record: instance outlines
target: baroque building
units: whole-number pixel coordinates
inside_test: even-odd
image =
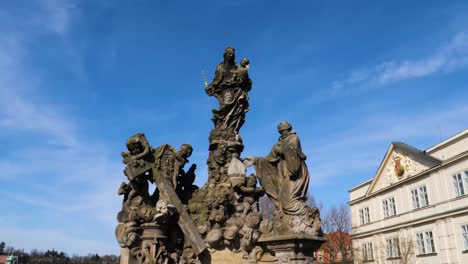
[[[395,142],[391,143],[374,177],[354,187],[349,190],[352,225],[352,234],[355,263],[468,263],[468,128],[456,135],[434,146],[422,151],[401,142]]]

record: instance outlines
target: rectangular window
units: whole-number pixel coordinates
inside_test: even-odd
[[[416,234],[417,238],[417,242],[418,254],[425,254],[426,252],[425,253],[424,241],[424,237],[422,233],[418,233]]]
[[[372,244],[373,243],[370,242],[362,244],[362,249],[364,262],[365,261],[373,260],[373,253]]]
[[[369,213],[369,209],[368,207],[364,207],[359,210],[360,222],[362,224],[366,224],[370,222]]]
[[[388,199],[382,201],[383,205],[384,217],[388,217],[392,216],[396,214],[396,207],[394,197],[392,197]]]
[[[396,213],[396,207],[394,198],[393,197],[389,199],[389,207],[391,215],[395,215]]]
[[[464,185],[462,175],[463,174],[459,173],[457,174],[452,176],[453,178],[453,183],[455,191],[457,197],[465,194]]]
[[[370,222],[369,209],[370,208],[366,207],[364,209],[364,213],[365,223],[369,223]]]
[[[420,194],[421,207],[424,207],[429,205],[428,197],[427,192],[426,186],[423,186],[419,188],[419,193],[420,191],[419,196]]]
[[[414,209],[421,208],[429,205],[429,204],[426,185],[418,188],[412,190],[411,193],[412,198],[413,206]]]
[[[464,244],[464,249],[467,250],[468,250],[468,224],[464,224],[463,226],[462,224],[462,233]]]
[[[399,240],[398,238],[391,238],[386,240],[387,244],[387,248],[386,246],[387,252],[387,258],[393,258],[400,257],[400,253]]]
[[[389,201],[385,200],[384,199],[383,204],[384,217],[388,217],[389,216],[388,209],[388,202]]]
[[[411,191],[412,200],[413,204],[413,208],[415,209],[420,208],[419,198],[417,189],[415,189]]]
[[[418,253],[420,255],[424,254],[435,253],[435,249],[432,231],[427,231],[425,232],[417,233],[416,235],[417,239],[417,243]]]
[[[363,209],[359,209],[359,216],[361,226],[363,223],[364,225],[364,216]]]

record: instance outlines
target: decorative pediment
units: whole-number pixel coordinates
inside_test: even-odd
[[[369,195],[380,190],[392,185],[396,184],[401,181],[410,177],[417,175],[426,170],[440,164],[440,161],[428,155],[424,152],[403,143],[397,142],[393,142],[390,146],[368,190],[366,195]]]

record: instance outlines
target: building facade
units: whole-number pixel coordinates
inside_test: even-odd
[[[352,235],[355,263],[456,263],[460,264],[468,263],[468,128],[460,133],[424,151],[419,150],[401,142],[395,142],[390,145],[375,175],[372,179],[361,184],[349,190],[352,225]]]

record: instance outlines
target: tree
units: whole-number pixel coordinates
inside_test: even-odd
[[[382,263],[397,264],[409,264],[414,263],[414,244],[412,240],[408,240],[402,235],[398,237],[398,246],[392,245],[395,247],[392,249],[388,249],[386,242],[377,244],[378,256],[375,256],[375,258],[381,260]],[[393,250],[394,256],[389,256],[389,250]]]
[[[5,246],[6,248],[6,243],[2,241],[1,243],[0,241],[0,254],[4,254]]]
[[[80,256],[75,254],[71,257],[68,257],[67,253],[53,249],[45,251],[40,251],[36,249],[32,249],[29,254],[22,249],[16,249],[11,246],[7,246],[5,242],[0,242],[0,252],[4,254],[12,254],[17,257],[17,263],[22,264],[50,263],[59,264],[85,264],[96,263],[115,264],[119,264],[119,256],[113,255],[108,255],[100,256],[95,253],[91,253],[86,256]]]
[[[265,195],[259,199],[259,205],[260,211],[264,219],[273,219],[274,217],[275,207],[272,201]],[[312,194],[308,193],[306,199],[307,197],[306,203],[310,208],[314,208],[316,207],[321,211],[323,207],[322,201],[317,203],[315,198]]]
[[[30,252],[30,256],[32,257],[36,257],[39,256],[40,253],[39,252],[37,249],[32,249]]]
[[[332,207],[323,217],[321,222],[323,231],[327,234],[326,236],[329,240],[321,246],[320,250],[323,254],[325,259],[329,261],[326,263],[336,263],[337,260],[340,263],[349,263],[352,257],[352,243],[350,234],[351,230],[351,219],[348,205],[342,205],[337,207]]]
[[[275,207],[273,203],[267,196],[264,196],[259,199],[259,209],[262,215],[263,219],[273,219],[275,210]]]
[[[351,261],[350,258],[351,254],[349,253],[351,248],[352,248],[352,244],[351,237],[349,233],[340,234],[340,232],[333,232],[326,234],[327,242],[322,245],[320,249],[323,258],[322,261],[324,263],[347,263]],[[345,244],[345,250],[341,251],[342,244]]]
[[[386,242],[374,242],[375,246],[373,248],[374,254],[373,259],[378,263],[401,264],[410,264],[415,263],[415,251],[414,253],[415,246],[413,241],[406,239],[404,234],[400,234],[397,236],[398,240],[398,246],[391,249],[387,248]],[[368,262],[365,258],[365,253],[359,248],[355,248],[353,256],[355,264],[363,264]],[[389,250],[393,250],[393,256],[389,256]]]
[[[400,239],[399,243],[400,245],[400,258],[401,256],[400,262],[391,262],[393,263],[408,264],[413,263],[414,258],[415,254],[414,250],[415,248],[414,242],[411,240],[404,239]]]
[[[4,254],[10,254],[15,251],[15,248],[11,246],[6,246],[4,252]]]

